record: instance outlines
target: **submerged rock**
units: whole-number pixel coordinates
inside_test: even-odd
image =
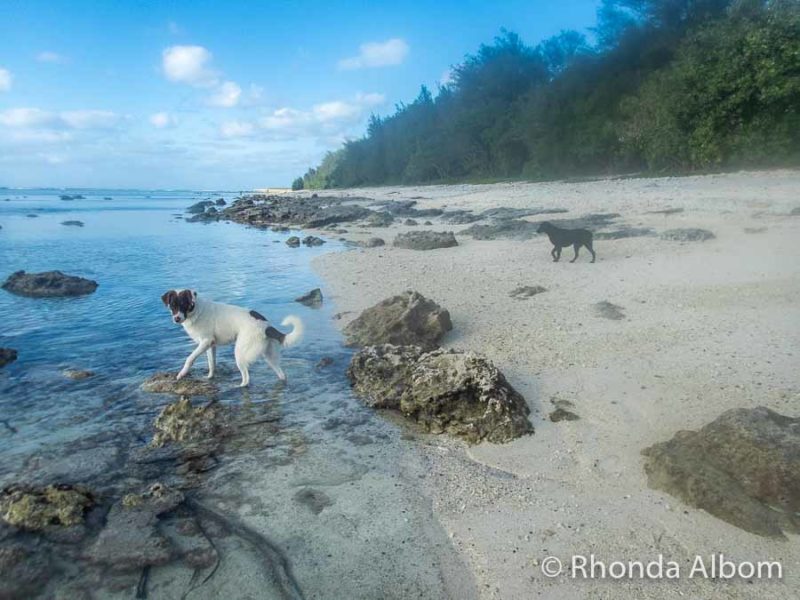
[[[190,375],[178,381],[176,378],[177,373],[167,372],[158,372],[150,377],[144,382],[140,386],[143,391],[150,393],[171,393],[183,396],[207,396],[216,394],[218,390],[217,386],[212,382],[206,379],[196,379]]]
[[[418,224],[419,223],[415,220],[413,219],[407,219],[404,221],[404,225],[409,226],[417,226]]]
[[[609,240],[616,240],[637,237],[653,236],[655,233],[652,229],[648,228],[624,227],[624,228],[607,232],[599,232],[594,235],[594,239]]]
[[[18,543],[0,545],[0,598],[9,600],[34,598],[47,583],[52,571],[45,551],[41,549],[31,550]]]
[[[529,298],[533,296],[547,291],[547,289],[542,286],[538,285],[532,286],[521,286],[516,288],[509,293],[510,297],[518,299],[524,299]]]
[[[595,304],[594,307],[597,314],[602,317],[612,320],[620,320],[625,319],[624,308],[607,301],[602,301]]]
[[[301,243],[300,238],[296,236],[291,236],[285,242],[287,246],[295,248],[299,247]]]
[[[527,417],[530,411],[524,399],[507,381],[501,372],[487,359],[471,352],[436,350],[426,353],[420,347],[385,345],[365,347],[353,357],[347,373],[356,394],[369,406],[397,410],[433,433],[445,432],[473,443],[484,441],[502,443],[534,431]]]
[[[17,350],[9,348],[0,348],[0,367],[4,367],[8,364],[17,360],[18,353]]]
[[[395,247],[422,251],[459,246],[453,232],[413,231],[399,234],[395,238],[393,244]]]
[[[373,227],[387,227],[394,222],[394,218],[392,214],[388,212],[374,212],[368,216],[366,220],[366,225]]]
[[[304,488],[295,493],[294,500],[300,504],[308,508],[313,514],[318,515],[326,508],[333,505],[333,501],[322,491],[311,488]]]
[[[66,378],[74,380],[82,380],[92,377],[96,374],[89,370],[73,369],[69,368],[63,370],[62,373]]]
[[[318,287],[309,292],[295,299],[295,301],[312,308],[318,308],[322,306],[323,300],[323,296],[321,291]]]
[[[77,276],[66,275],[59,271],[53,271],[37,273],[27,273],[23,271],[17,271],[8,277],[1,287],[12,293],[23,296],[39,298],[52,297],[79,296],[93,293],[98,287],[97,282]]]
[[[428,349],[436,347],[443,336],[452,329],[449,312],[431,300],[414,291],[407,291],[402,294],[387,299],[365,310],[344,328],[348,346],[362,346],[379,344],[416,345]]]
[[[698,228],[679,228],[664,231],[660,236],[662,240],[685,242],[704,241],[714,239],[715,235],[710,231]]]
[[[170,512],[183,502],[184,495],[157,482],[144,494],[129,494],[111,508],[106,520],[106,525],[86,555],[92,562],[108,566],[117,571],[127,571],[138,570],[148,566],[164,565],[174,557],[175,550],[168,540],[158,529],[158,516]]]
[[[190,443],[202,443],[212,441],[219,436],[222,428],[221,416],[218,409],[218,405],[214,403],[193,407],[188,397],[184,397],[179,400],[166,406],[156,419],[154,425],[156,432],[151,443],[152,447],[161,447],[171,442]]]
[[[653,445],[641,453],[646,457],[644,467],[650,487],[664,491],[731,524],[753,533],[766,536],[782,537],[784,531],[800,534],[800,418],[790,418],[764,407],[751,409],[732,409],[697,431],[678,431],[671,440]]]
[[[93,506],[95,502],[92,494],[87,487],[62,484],[43,487],[15,485],[4,488],[0,494],[0,518],[10,524],[20,528],[35,531],[40,531],[52,525],[67,527],[82,524],[87,510]]]
[[[60,223],[65,226],[69,226],[84,227],[84,223],[82,221],[78,220],[67,220]]]
[[[218,206],[225,206],[227,203],[224,198],[220,198],[215,201],[215,205]]]

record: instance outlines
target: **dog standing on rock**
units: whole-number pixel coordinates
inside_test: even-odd
[[[596,257],[593,247],[593,235],[591,231],[584,229],[566,229],[558,227],[549,222],[542,222],[537,230],[537,233],[546,233],[550,241],[554,246],[551,252],[554,262],[558,262],[560,258],[562,248],[572,246],[574,250],[574,256],[570,263],[574,262],[578,258],[580,246],[585,246],[591,254],[592,258],[591,262],[594,263]]]
[[[262,356],[281,381],[286,381],[286,376],[280,365],[280,352],[282,347],[289,347],[299,342],[304,328],[301,320],[295,316],[287,316],[282,322],[283,326],[293,326],[292,332],[285,334],[272,327],[267,319],[256,311],[232,305],[200,299],[196,291],[184,289],[167,291],[160,299],[171,312],[174,323],[182,325],[185,331],[198,345],[186,360],[183,367],[177,376],[178,381],[187,375],[194,362],[202,353],[206,352],[209,366],[208,379],[214,376],[217,346],[235,343],[235,360],[242,377],[241,387],[249,386],[249,365]]]

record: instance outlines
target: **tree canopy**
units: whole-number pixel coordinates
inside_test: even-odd
[[[452,69],[451,81],[433,93],[424,85],[413,102],[398,105],[394,114],[383,118],[373,115],[363,137],[346,143],[303,177],[304,188],[317,188],[480,179],[521,178],[535,179],[631,172],[684,172],[731,167],[784,165],[800,163],[800,4],[795,0],[602,0],[593,46],[582,33],[567,30],[530,48],[513,32],[505,31]]]

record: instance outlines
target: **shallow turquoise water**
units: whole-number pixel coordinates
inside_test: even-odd
[[[330,309],[312,310],[292,300],[320,284],[308,265],[313,256],[339,248],[334,240],[320,248],[289,248],[282,242],[292,233],[278,234],[227,223],[191,224],[178,218],[189,204],[212,196],[196,192],[69,191],[86,195],[86,200],[60,201],[60,191],[27,190],[23,192],[0,190],[0,279],[19,269],[34,272],[55,269],[96,280],[100,285],[95,293],[81,298],[28,299],[0,291],[0,346],[16,348],[20,357],[0,373],[0,417],[18,430],[11,444],[0,445],[0,474],[3,470],[3,455],[31,451],[32,447],[85,435],[90,429],[120,425],[128,413],[134,412],[140,381],[158,370],[178,370],[192,347],[182,328],[173,324],[159,297],[167,289],[189,287],[208,298],[255,308],[276,324],[288,314],[298,314],[305,322],[308,334],[300,346],[285,351],[283,365],[296,390],[304,387],[303,382],[319,375],[312,369],[321,356],[347,358],[330,318]],[[232,348],[221,348],[218,361],[225,367],[218,376],[222,387],[235,387],[238,375],[233,364]],[[264,393],[277,382],[273,373],[262,363],[254,370],[250,398]],[[65,379],[60,371],[66,367],[93,370],[97,377],[78,382]],[[64,220],[83,220],[84,228],[61,225]],[[199,374],[206,368],[202,358],[194,366]],[[232,199],[231,193],[213,195]],[[12,441],[6,430],[0,436]]]

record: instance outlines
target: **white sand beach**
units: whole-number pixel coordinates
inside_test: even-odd
[[[703,242],[670,242],[655,236],[596,241],[597,262],[591,265],[586,251],[571,265],[572,249],[566,249],[560,263],[552,263],[548,239],[480,241],[458,234],[466,225],[399,225],[369,230],[350,227],[346,239],[385,238],[387,246],[325,254],[314,263],[327,283],[326,296],[342,311],[341,326],[378,301],[411,288],[449,309],[454,325],[443,346],[478,351],[494,361],[527,400],[536,432],[507,444],[470,446],[441,436],[419,435],[420,449],[431,465],[421,482],[442,525],[475,574],[481,598],[794,598],[800,596],[800,547],[792,536],[785,540],[755,536],[648,486],[640,450],[686,429],[698,429],[730,408],[765,406],[791,417],[800,416],[800,260],[800,216],[789,216],[800,203],[800,172],[787,170],[676,178],[375,188],[331,192],[380,200],[417,199],[417,207],[480,210],[496,207],[566,208],[570,211],[553,219],[616,211],[624,225],[662,230],[695,227],[711,230],[717,238]],[[571,578],[566,568],[572,556],[594,554],[599,561],[672,559],[687,568],[679,580],[594,581]],[[782,581],[712,580],[687,575],[693,557],[716,553],[738,561],[778,560],[784,568]],[[429,251],[394,249],[390,242],[398,232],[423,229],[455,232],[460,246]],[[569,401],[581,419],[554,423],[547,418],[556,401]],[[593,305],[603,300],[622,307],[625,319],[611,320],[598,315]],[[565,574],[547,579],[539,567],[548,555],[563,560]],[[523,300],[508,296],[514,288],[528,285],[543,285],[548,291]],[[652,213],[669,208],[684,209],[673,214]]]

